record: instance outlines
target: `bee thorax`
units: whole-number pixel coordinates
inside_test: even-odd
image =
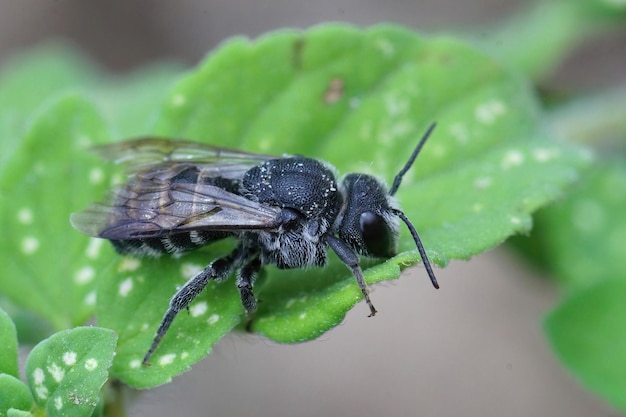
[[[275,232],[265,232],[255,233],[258,245],[262,248],[261,253],[262,264],[273,264],[282,269],[299,268],[325,265],[327,261],[327,247],[326,243],[322,237],[329,228],[328,222],[324,219],[314,219],[310,220],[302,220],[295,227],[288,230],[281,229]]]

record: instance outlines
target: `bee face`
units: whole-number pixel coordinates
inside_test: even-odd
[[[391,211],[393,199],[388,193],[385,185],[374,177],[363,174],[349,174],[342,181],[345,198],[345,204],[344,213],[338,228],[339,237],[350,245],[360,255],[385,258],[395,255],[396,251],[399,224],[397,218]]]

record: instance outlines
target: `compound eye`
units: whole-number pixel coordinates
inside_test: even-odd
[[[368,211],[362,213],[360,217],[359,224],[360,230],[366,247],[369,254],[376,257],[388,257],[392,255],[392,234],[389,228],[383,218],[374,212]]]

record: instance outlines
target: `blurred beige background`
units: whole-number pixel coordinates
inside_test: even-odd
[[[169,385],[130,396],[130,416],[208,415],[213,416],[521,416],[611,416],[617,414],[584,389],[558,364],[541,332],[541,319],[557,300],[557,289],[502,248],[465,262],[454,262],[446,269],[437,271],[442,290],[434,291],[421,267],[407,272],[401,281],[376,286],[372,294],[380,314],[368,320],[364,305],[357,306],[342,325],[313,342],[294,346],[277,345],[250,335],[229,336],[218,344],[213,354]],[[306,27],[320,22],[341,20],[364,25],[385,21],[399,22],[423,31],[450,31],[487,24],[510,14],[519,1],[473,0],[460,1],[360,0],[274,0],[84,1],[1,0],[0,5],[0,62],[11,53],[53,38],[64,38],[78,45],[101,64],[113,71],[123,72],[155,59],[174,58],[191,66],[226,37],[243,34],[253,36],[281,27]],[[582,89],[607,85],[626,74],[626,38],[607,37],[580,48],[555,74],[551,83],[565,89]]]

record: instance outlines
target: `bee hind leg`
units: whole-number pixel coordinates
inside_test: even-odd
[[[151,345],[143,359],[143,365],[149,365],[149,360],[168,330],[177,314],[182,310],[187,308],[192,301],[202,292],[210,280],[223,280],[237,267],[243,263],[248,258],[249,254],[247,250],[239,245],[232,253],[211,263],[206,268],[191,279],[182,287],[178,291],[172,298]]]

